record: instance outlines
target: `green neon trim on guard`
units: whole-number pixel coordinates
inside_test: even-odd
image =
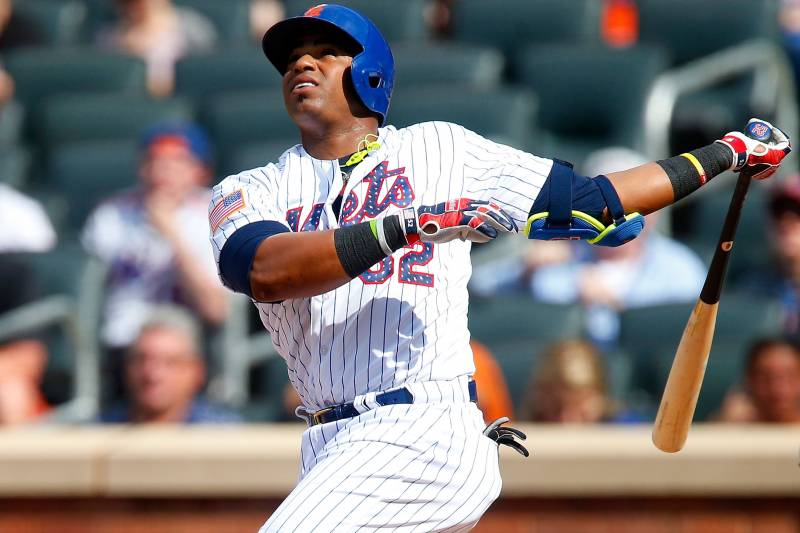
[[[370,228],[372,232],[372,233],[376,240],[379,240],[377,228],[378,219],[373,219],[369,221]]]
[[[571,213],[572,217],[585,221],[595,228],[598,232],[602,232],[606,227],[605,225],[593,217],[583,212],[572,210]],[[532,223],[543,218],[549,217],[549,212],[541,212],[530,216],[527,221],[524,230],[524,235],[529,236]]]

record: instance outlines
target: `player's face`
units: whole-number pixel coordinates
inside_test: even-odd
[[[305,38],[294,46],[290,52],[287,70],[283,77],[283,94],[286,107],[291,118],[302,127],[312,127],[319,124],[340,124],[349,120],[354,116],[365,115],[363,106],[355,95],[349,77],[345,75],[352,63],[352,51],[348,51],[344,44],[336,42],[333,37],[322,35],[313,35]]]
[[[796,420],[800,413],[800,361],[789,347],[777,345],[766,349],[758,358],[748,377],[748,387],[760,416],[764,421],[785,422]]]
[[[150,416],[157,416],[178,407],[187,406],[201,386],[203,379],[202,363],[192,350],[191,342],[182,332],[165,328],[152,328],[144,331],[137,340],[127,363],[127,381],[134,403],[139,411]]]

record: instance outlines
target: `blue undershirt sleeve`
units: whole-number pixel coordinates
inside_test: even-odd
[[[252,297],[249,275],[256,252],[260,244],[268,237],[281,233],[290,232],[288,227],[276,221],[258,221],[246,225],[236,230],[227,240],[220,253],[219,260],[219,266],[220,276],[225,286],[236,292]]]

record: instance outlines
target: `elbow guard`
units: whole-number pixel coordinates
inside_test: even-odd
[[[616,247],[628,242],[640,234],[645,224],[645,218],[639,213],[625,214],[619,197],[608,177],[600,175],[592,179],[575,174],[570,165],[555,160],[553,167],[531,210],[524,230],[529,239],[550,240],[584,240],[594,245]],[[601,222],[605,208],[614,221],[607,226]]]

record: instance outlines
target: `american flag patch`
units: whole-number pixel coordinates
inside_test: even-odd
[[[209,221],[213,232],[216,231],[220,224],[231,215],[245,207],[244,195],[241,189],[240,189],[222,198],[213,208],[209,216]]]

